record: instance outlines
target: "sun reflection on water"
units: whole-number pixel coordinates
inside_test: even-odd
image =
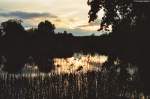
[[[56,66],[55,68],[55,72],[60,73],[69,73],[82,72],[86,73],[88,71],[93,71],[91,70],[97,71],[101,70],[101,68],[102,64],[106,62],[108,58],[108,57],[104,55],[100,55],[96,54],[94,55],[87,54],[89,55],[77,54],[77,53],[72,56],[73,57],[67,58],[55,58],[54,61],[54,65]]]

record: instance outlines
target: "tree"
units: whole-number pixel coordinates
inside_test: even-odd
[[[38,31],[44,35],[49,35],[54,34],[55,27],[56,26],[47,20],[43,22],[40,22],[38,25]]]
[[[0,27],[0,39],[2,35],[2,29]]]
[[[20,70],[24,64],[26,56],[26,53],[23,51],[25,51],[27,47],[26,46],[26,33],[24,29],[24,28],[21,23],[23,22],[20,20],[14,19],[12,19],[1,23],[1,26],[3,34],[6,34],[2,36],[1,45],[1,49],[0,53],[4,56],[6,57],[7,61],[6,65],[4,66],[3,70],[5,70],[9,72],[16,72]]]
[[[91,8],[89,12],[89,22],[93,21],[98,18],[97,14],[100,10],[104,10],[105,13],[100,24],[100,30],[104,30],[108,28],[109,25],[112,25],[112,37],[111,35],[112,41],[114,43],[111,43],[115,49],[117,54],[118,52],[120,56],[125,58],[127,59],[131,59],[131,61],[135,63],[140,66],[139,67],[141,78],[144,83],[145,89],[148,91],[146,92],[150,92],[150,87],[148,87],[150,82],[149,83],[149,79],[146,76],[150,74],[149,72],[150,68],[148,64],[150,63],[148,61],[150,53],[149,49],[150,50],[148,42],[150,42],[149,35],[150,17],[150,15],[148,9],[150,9],[150,3],[148,2],[136,2],[136,0],[88,0],[88,6],[89,4]]]
[[[11,19],[9,20],[1,23],[2,32],[3,31],[7,37],[14,37],[17,36],[15,37],[20,36],[23,35],[20,33],[24,33],[25,29],[24,31],[24,28],[21,23],[23,22],[20,20],[15,19]]]
[[[119,44],[116,46],[124,47],[122,46],[127,45],[130,47],[135,48],[140,45],[138,45],[137,46],[137,41],[139,44],[142,43],[138,41],[145,41],[145,38],[147,38],[149,34],[147,31],[150,24],[150,15],[147,10],[150,9],[150,3],[139,3],[134,1],[136,0],[88,0],[88,5],[92,6],[89,12],[89,18],[90,16],[89,22],[93,21],[98,18],[97,14],[100,10],[104,10],[105,13],[100,24],[100,30],[107,30],[110,24],[111,25],[112,25],[113,38],[116,45],[118,42],[122,42],[122,44],[120,46]],[[143,33],[143,35],[140,34]],[[131,45],[128,44],[132,43],[131,44]],[[121,48],[123,49],[125,48]]]
[[[127,22],[129,26],[130,26],[134,25],[140,21],[142,16],[148,17],[149,15],[146,13],[148,8],[149,8],[149,5],[143,4],[142,3],[140,4],[136,2],[133,2],[136,0],[88,0],[88,5],[92,6],[91,7],[90,11],[89,12],[89,18],[90,16],[89,22],[94,21],[96,18],[97,20],[98,15],[97,14],[100,10],[104,10],[105,13],[102,19],[101,26],[101,30],[104,29],[108,28],[109,25],[112,25],[113,26],[113,30],[117,29],[118,27],[116,26],[119,26],[122,22],[122,21],[126,20],[126,24]]]
[[[120,54],[128,55],[133,59],[138,59],[135,57],[142,57],[138,54],[141,52],[141,53],[146,52],[146,53],[150,51],[146,50],[148,51],[143,51],[143,48],[148,49],[150,49],[146,46],[148,45],[147,42],[149,42],[149,33],[146,31],[150,31],[149,30],[148,26],[150,25],[150,15],[147,10],[150,9],[150,3],[143,3],[135,2],[135,0],[88,0],[88,5],[92,6],[89,12],[89,22],[93,21],[98,18],[97,14],[100,10],[104,10],[105,13],[100,24],[100,30],[107,30],[110,24],[111,26],[112,24],[112,40],[114,48],[117,48],[114,50],[117,50],[119,55]]]

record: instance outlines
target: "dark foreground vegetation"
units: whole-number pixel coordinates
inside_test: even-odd
[[[72,73],[68,74],[68,73],[63,74],[51,73],[42,75],[38,74],[37,75],[39,76],[34,77],[30,76],[26,77],[22,76],[22,74],[6,74],[0,75],[0,98],[11,99],[132,99],[142,99],[143,95],[142,96],[143,91],[141,90],[140,81],[138,77],[138,73],[136,70],[134,73],[130,74],[127,70],[127,68],[133,68],[134,66],[128,64],[123,62],[122,61],[117,64],[113,64],[112,61],[111,61],[104,63],[102,70],[100,71],[87,71],[86,73],[80,72]],[[119,69],[120,71],[117,70]]]

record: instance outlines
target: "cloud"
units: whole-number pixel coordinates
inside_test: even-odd
[[[62,22],[62,20],[61,19],[57,17],[54,21],[57,22]]]
[[[76,26],[79,28],[84,28],[94,26],[100,26],[100,24],[101,20],[99,19],[98,19],[93,22],[91,22],[87,24]]]
[[[76,27],[81,28],[92,26],[98,26],[100,24],[86,24],[84,25],[80,25]]]
[[[31,19],[36,18],[45,17],[56,18],[58,17],[54,15],[49,13],[44,13],[32,12],[28,12],[18,11],[14,11],[16,12],[11,12],[5,13],[7,12],[0,13],[0,16],[3,17],[14,17],[24,19]]]

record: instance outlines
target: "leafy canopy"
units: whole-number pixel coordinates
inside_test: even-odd
[[[88,0],[88,4],[91,8],[88,14],[89,14],[89,22],[93,21],[98,18],[98,17],[97,13],[101,10],[104,10],[105,13],[103,17],[102,18],[101,25],[100,23],[101,27],[100,30],[107,29],[109,25],[112,25],[113,31],[117,30],[117,27],[122,24],[127,25],[131,27],[135,25],[137,23],[138,23],[142,16],[146,16],[145,13],[147,8],[148,10],[148,6],[143,5],[142,3],[140,4],[136,2],[134,1],[136,0]]]

